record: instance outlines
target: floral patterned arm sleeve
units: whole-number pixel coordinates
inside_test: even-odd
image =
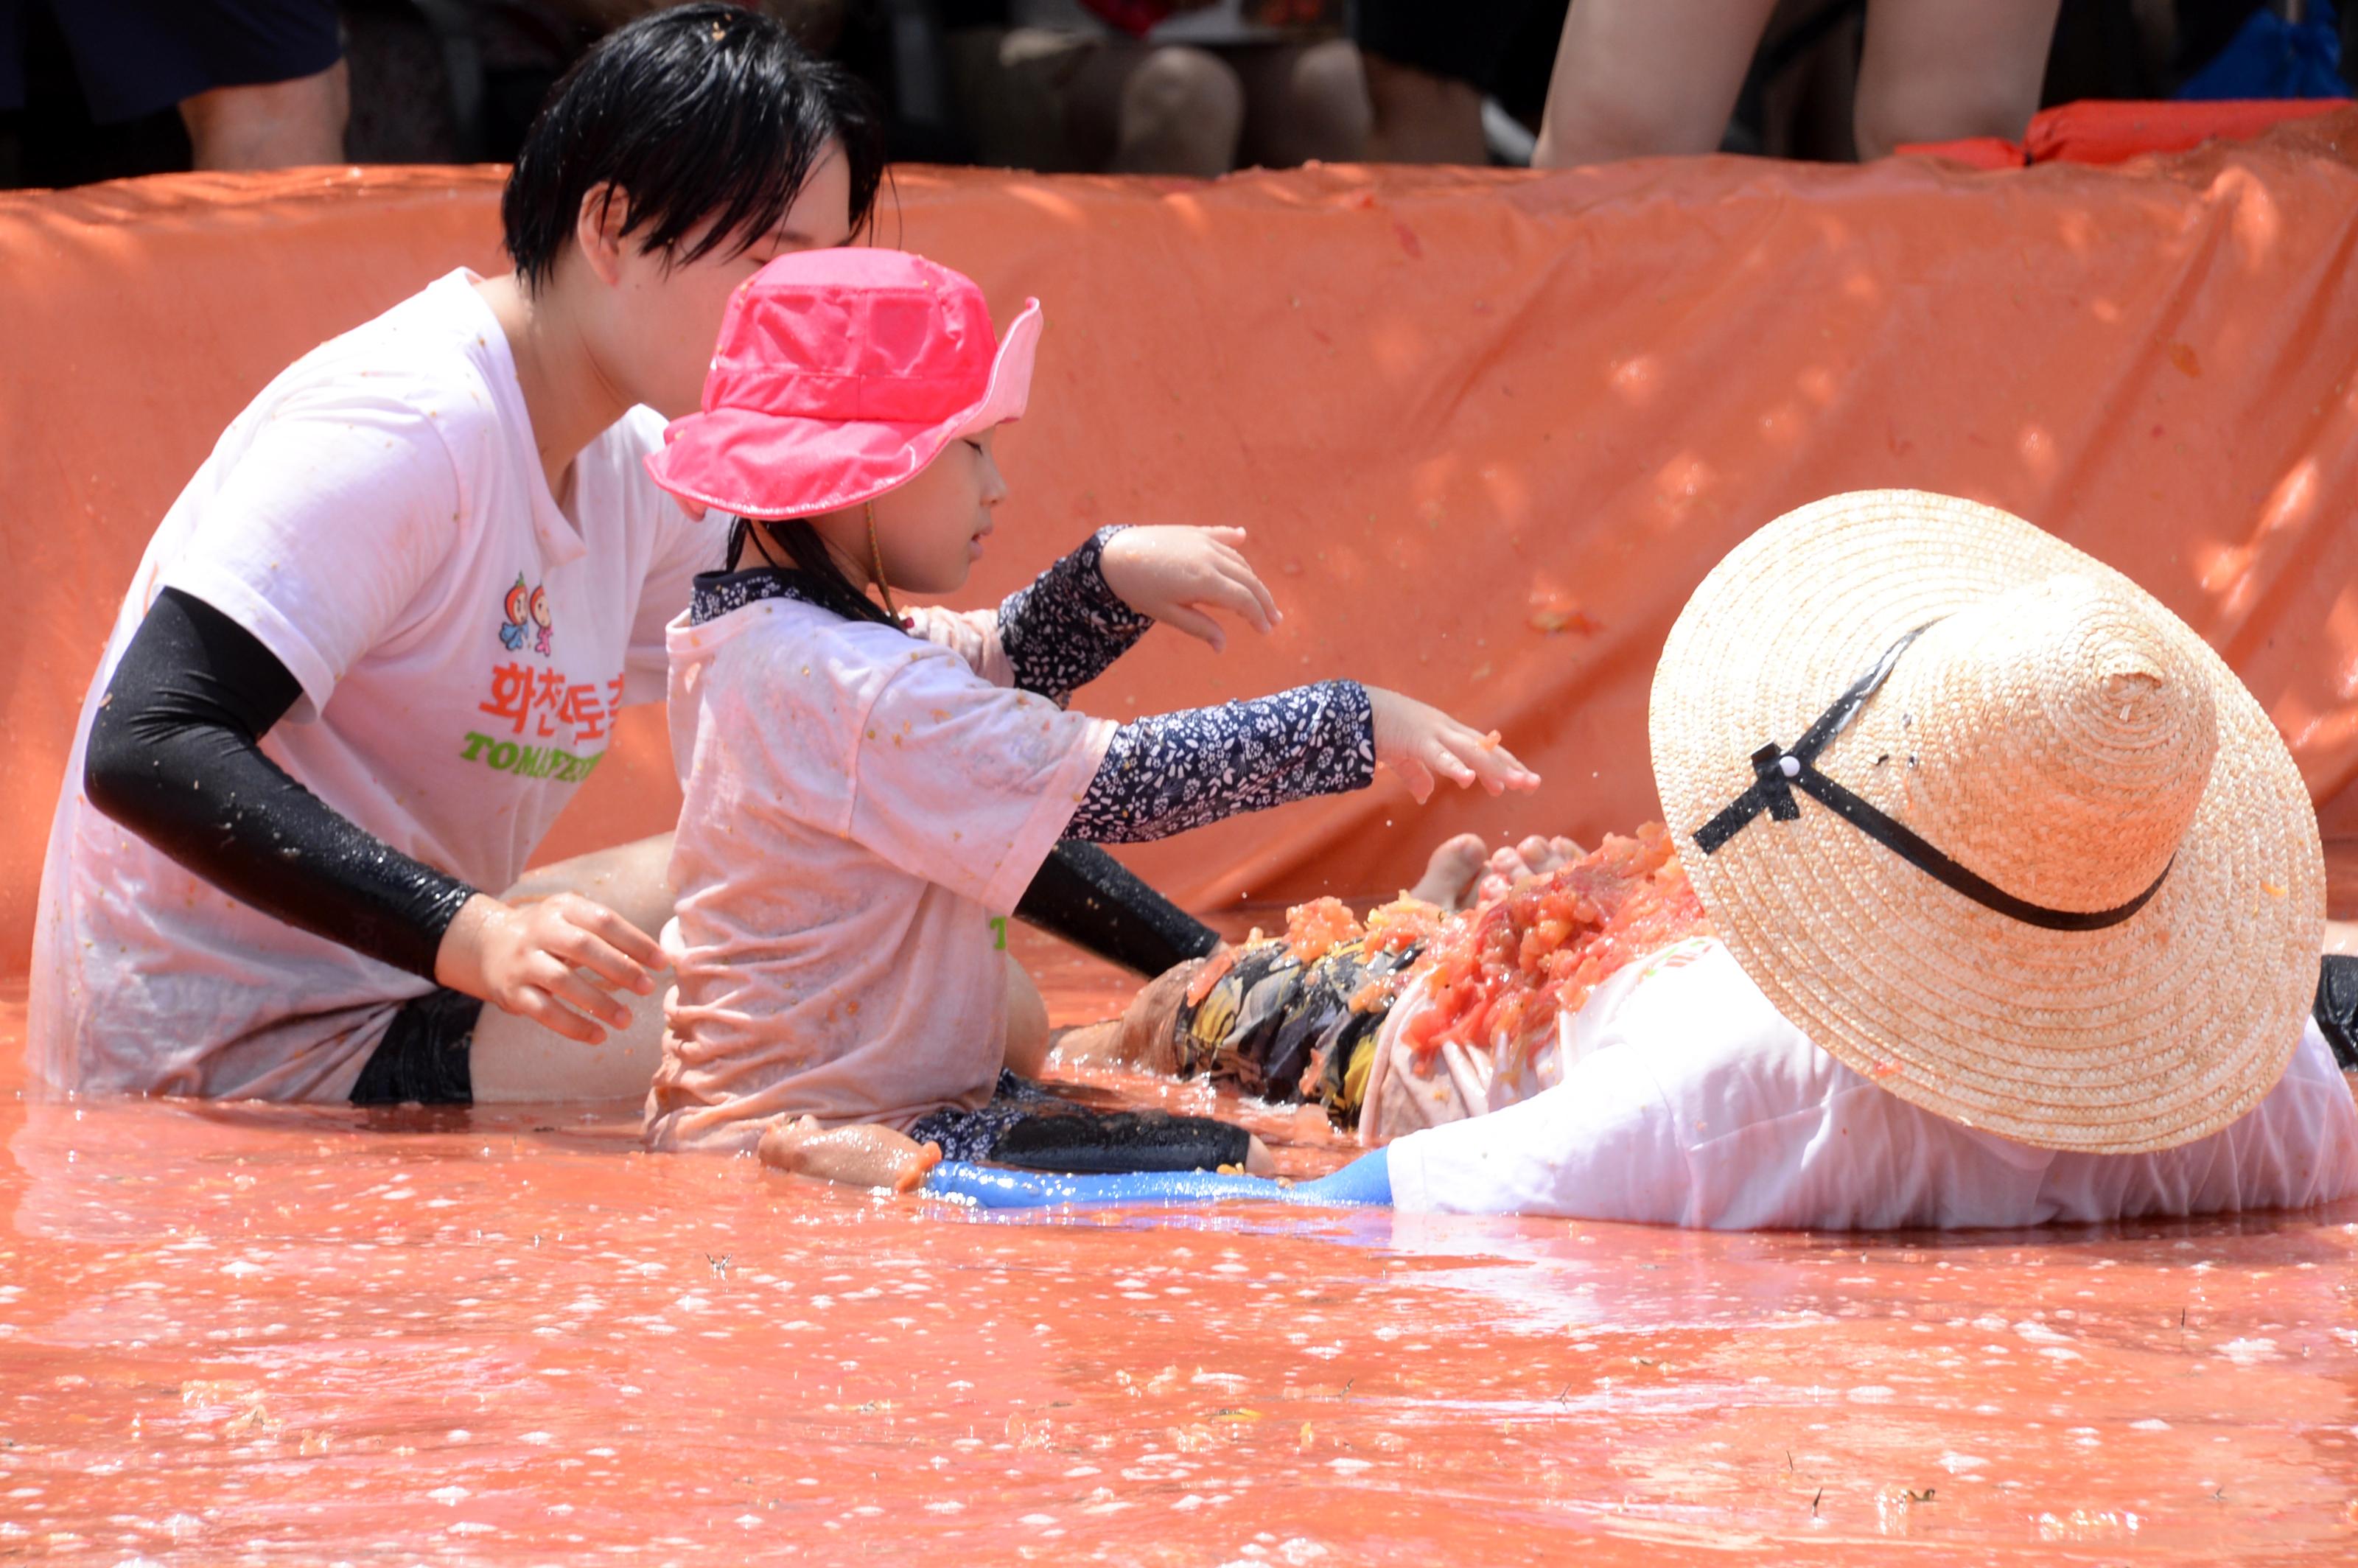
[[[1104,546],[1120,526],[1100,529],[1080,546],[1002,602],[999,616],[1000,640],[1011,666],[1016,686],[1065,706],[1073,690],[1097,676],[1131,647],[1154,622],[1124,604],[1106,582],[1100,564]]]
[[[1141,719],[1119,728],[1064,836],[1099,843],[1152,840],[1236,815],[1318,795],[1356,791],[1372,782],[1375,762],[1370,701],[1364,687],[1353,681],[1332,681],[1292,689],[1267,697]]]

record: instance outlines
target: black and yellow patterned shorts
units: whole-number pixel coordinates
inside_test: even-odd
[[[1317,1100],[1337,1126],[1356,1126],[1373,1058],[1376,1035],[1389,1011],[1392,988],[1381,983],[1409,968],[1421,949],[1368,951],[1365,938],[1339,946],[1306,967],[1294,958],[1282,940],[1262,941],[1243,949],[1196,1005],[1181,1004],[1174,1024],[1180,1076],[1209,1075],[1274,1103]]]

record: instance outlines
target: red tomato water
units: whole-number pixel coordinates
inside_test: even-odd
[[[628,1108],[386,1112],[172,1102],[35,1104],[20,1091],[21,1000],[0,1027],[0,1561],[415,1563],[902,1562],[1194,1564],[2341,1563],[2351,1560],[2358,1504],[2358,1211],[2092,1229],[1935,1237],[1717,1236],[1604,1225],[1239,1208],[997,1217],[778,1178],[748,1161],[640,1153]],[[1132,982],[1026,935],[1018,941],[1062,1022],[1113,1011]],[[1328,1169],[1347,1153],[1310,1114],[1245,1108],[1294,1173]],[[1094,1073],[1090,1085],[1130,1100],[1239,1110],[1199,1087]]]

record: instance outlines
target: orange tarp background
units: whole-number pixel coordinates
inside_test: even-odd
[[[1013,492],[970,599],[994,600],[1093,527],[1116,520],[1241,524],[1288,616],[1275,636],[1236,635],[1225,657],[1163,630],[1081,697],[1117,718],[1347,674],[1430,698],[1506,737],[1547,776],[1540,795],[1502,804],[1457,795],[1419,810],[1397,784],[1227,824],[1124,857],[1189,903],[1396,888],[1444,832],[1623,829],[1655,812],[1643,721],[1651,667],[1671,621],[1700,575],[1740,537],[1789,507],[1844,489],[1902,484],[1952,492],[2016,510],[2133,574],[2222,649],[2283,729],[2322,809],[2338,906],[2358,902],[2358,539],[2347,525],[2358,456],[2358,289],[2348,282],[2358,219],[2357,114],[2342,114],[2163,160],[1983,174],[1915,158],[1854,169],[1709,157],[1551,174],[1322,168],[1195,184],[903,170],[880,235],[971,272],[1003,315],[1035,293],[1048,314],[1031,415],[1001,446]],[[458,265],[496,265],[496,171],[385,169],[170,178],[0,200],[0,574],[18,605],[4,687],[10,766],[0,782],[0,952],[13,968],[27,948],[43,839],[80,698],[144,540],[226,421],[289,359]],[[635,714],[543,858],[667,827],[676,800],[654,710]]]

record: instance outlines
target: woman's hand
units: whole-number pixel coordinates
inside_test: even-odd
[[[566,1038],[592,1044],[604,1043],[605,1028],[628,1026],[632,1012],[610,993],[619,988],[644,997],[654,989],[650,970],[665,965],[658,944],[619,914],[574,892],[564,892],[515,907],[479,892],[463,905],[446,931],[437,953],[436,979],[441,984],[540,1023]]]
[[[1206,642],[1217,652],[1225,647],[1225,633],[1211,612],[1224,610],[1266,634],[1282,619],[1271,594],[1237,548],[1248,536],[1241,527],[1131,526],[1114,535],[1103,547],[1099,566],[1109,588],[1131,610]]]
[[[1463,787],[1478,782],[1494,796],[1508,789],[1526,791],[1536,788],[1541,778],[1499,744],[1496,733],[1481,735],[1436,708],[1388,690],[1368,687],[1377,761],[1397,772],[1420,805],[1432,795],[1436,774]]]

